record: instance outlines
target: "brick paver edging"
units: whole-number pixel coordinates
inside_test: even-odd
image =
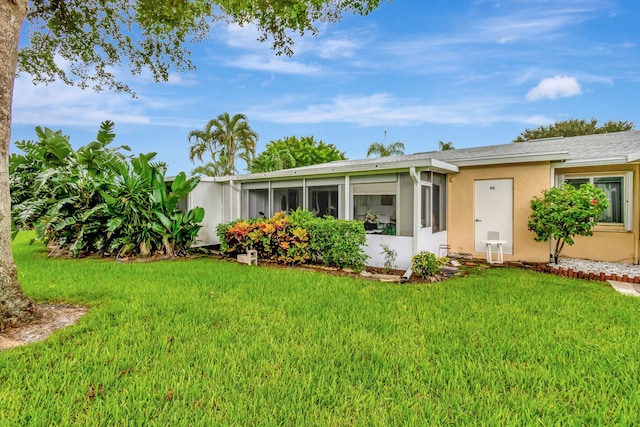
[[[616,274],[607,274],[603,272],[597,273],[590,272],[576,271],[571,268],[568,269],[541,263],[511,262],[506,266],[530,269],[545,273],[572,278],[601,281],[604,282],[610,280],[636,284],[640,284],[640,276],[634,276],[630,277],[626,274],[621,276]]]

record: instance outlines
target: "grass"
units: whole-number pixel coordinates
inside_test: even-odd
[[[623,296],[600,284],[512,269],[495,269],[433,285],[395,285],[279,268],[253,267],[205,258],[153,263],[121,264],[106,260],[48,260],[40,245],[28,246],[25,234],[13,244],[23,290],[38,301],[62,301],[91,306],[90,312],[75,326],[59,331],[45,341],[0,353],[0,426],[102,425],[203,425],[369,426],[416,425],[638,425],[640,401],[640,300]]]

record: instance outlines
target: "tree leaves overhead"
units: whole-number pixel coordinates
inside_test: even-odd
[[[129,67],[134,76],[150,69],[155,81],[167,81],[170,69],[183,71],[195,68],[187,44],[200,41],[208,35],[212,25],[220,23],[255,24],[261,33],[260,41],[272,40],[272,48],[279,54],[293,55],[293,34],[317,33],[316,22],[337,22],[346,11],[366,15],[379,5],[380,0],[139,0],[132,2],[120,0],[36,0],[31,2],[28,17],[27,36],[30,42],[19,51],[19,69],[32,75],[35,81],[48,83],[58,79],[68,84],[77,83],[81,88],[92,87],[97,90],[108,89],[131,92],[131,88],[120,80],[113,70],[120,66]]]
[[[589,122],[584,119],[573,119],[562,121],[558,121],[551,125],[545,126],[543,125],[535,129],[527,129],[520,134],[513,142],[523,142],[531,140],[556,137],[568,137],[584,135],[598,134],[625,131],[633,130],[635,126],[634,122],[624,121],[609,121],[598,127],[598,119],[592,118]]]

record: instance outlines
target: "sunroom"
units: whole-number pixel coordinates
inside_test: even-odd
[[[336,218],[363,221],[367,235],[367,245],[364,249],[369,256],[368,266],[384,266],[383,248],[387,247],[397,252],[396,269],[408,269],[411,264],[411,257],[422,250],[428,250],[435,253],[442,252],[447,242],[446,222],[447,196],[447,173],[457,172],[456,166],[430,158],[414,159],[410,161],[399,159],[372,159],[331,163],[321,168],[316,166],[266,173],[231,177],[222,183],[226,206],[220,222],[241,218],[269,217],[280,211],[288,211],[302,208],[311,211],[318,217],[331,216]]]

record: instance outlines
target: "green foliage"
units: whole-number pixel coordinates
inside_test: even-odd
[[[99,91],[105,87],[116,90],[131,91],[111,70],[127,63],[133,74],[138,75],[148,69],[156,81],[166,81],[172,68],[182,71],[195,68],[186,45],[206,38],[213,24],[220,22],[255,25],[261,34],[260,41],[272,40],[272,44],[277,53],[292,54],[293,39],[291,32],[302,35],[309,32],[316,33],[318,21],[337,22],[344,13],[352,12],[365,15],[379,5],[379,0],[352,0],[340,3],[324,0],[310,2],[302,0],[282,1],[240,1],[210,0],[175,2],[166,3],[153,0],[138,0],[127,4],[113,0],[97,2],[33,2],[29,4],[27,34],[28,40],[19,51],[19,68],[33,76],[36,82],[49,82],[58,79],[71,84],[75,79],[82,88],[91,86]]]
[[[384,255],[385,260],[384,261],[384,268],[386,272],[388,272],[396,268],[397,252],[389,246],[385,244],[380,244],[382,250],[379,254]]]
[[[4,426],[93,426],[97,425],[194,426],[365,426],[592,426],[638,425],[640,360],[637,356],[640,326],[639,299],[622,296],[608,286],[513,268],[490,269],[430,286],[405,286],[282,268],[244,268],[238,264],[204,258],[154,263],[106,263],[99,260],[48,259],[41,249],[27,244],[32,235],[24,232],[14,243],[14,255],[26,293],[39,301],[61,301],[91,307],[77,324],[56,332],[44,341],[0,352],[0,424]]]
[[[306,230],[286,217],[284,212],[279,212],[271,218],[260,218],[247,221],[238,220],[228,224],[222,224],[217,227],[217,231],[221,244],[221,251],[228,254],[235,255],[245,252],[249,249],[258,250],[258,258],[271,259],[283,264],[299,264],[307,262],[309,258],[309,238]]]
[[[399,141],[393,143],[385,144],[379,142],[375,142],[371,144],[368,148],[367,153],[367,158],[373,155],[377,155],[379,157],[386,157],[390,156],[403,155],[405,147],[403,143]]]
[[[441,151],[446,151],[450,150],[455,149],[454,144],[453,142],[449,141],[450,142],[439,141],[438,143],[440,152]]]
[[[298,209],[287,217],[283,211],[270,218],[259,218],[247,220],[238,220],[217,226],[217,234],[220,240],[222,252],[231,255],[236,255],[250,249],[257,250],[260,258],[271,259],[284,264],[297,264],[309,262],[325,264],[324,265],[362,270],[367,257],[362,248],[366,241],[364,229],[361,223],[357,221],[336,220],[330,217],[316,219],[311,212]]]
[[[597,224],[597,220],[609,204],[604,191],[587,182],[577,189],[568,183],[561,188],[553,188],[543,191],[543,197],[534,197],[530,203],[532,211],[528,221],[528,229],[536,234],[534,240],[540,242],[555,239],[555,248],[552,257],[555,264],[565,244],[574,245],[573,237],[577,235],[582,236],[591,236],[593,227]]]
[[[246,116],[242,114],[229,115],[229,113],[223,113],[208,122],[202,130],[194,130],[189,132],[188,139],[190,143],[189,158],[193,162],[197,159],[201,161],[206,153],[212,160],[203,166],[195,168],[193,172],[207,174],[211,176],[218,176],[231,175],[238,172],[235,163],[236,157],[250,164],[255,156],[255,147],[258,136],[250,127]]]
[[[633,122],[625,121],[609,121],[598,127],[598,119],[592,118],[589,122],[584,119],[573,119],[562,121],[558,121],[553,124],[547,126],[543,125],[535,129],[527,129],[520,134],[513,142],[523,142],[538,139],[556,137],[568,137],[584,135],[598,134],[625,131],[633,130],[635,126]]]
[[[362,222],[353,220],[338,220],[331,217],[324,217],[310,222],[306,225],[310,238],[311,259],[324,265],[345,268],[351,268],[357,271],[363,270],[368,257],[363,250],[364,245],[366,245],[366,235]]]
[[[96,140],[74,151],[66,138],[59,132],[37,128],[39,142],[25,142],[17,144],[26,154],[11,157],[11,169],[17,173],[12,185],[17,195],[12,210],[12,218],[21,229],[34,227],[38,238],[50,247],[68,250],[75,256],[92,254],[147,255],[157,252],[172,255],[185,252],[197,236],[204,213],[201,207],[182,213],[178,208],[179,201],[187,196],[199,182],[198,178],[187,178],[184,173],[178,174],[169,188],[165,182],[166,166],[152,163],[155,152],[127,158],[120,151],[129,147],[109,148],[115,137],[113,122],[104,122],[99,130]],[[24,178],[28,174],[33,174],[31,179]]]
[[[312,212],[298,207],[297,209],[289,212],[288,216],[291,221],[301,225],[301,226],[305,227],[309,222],[317,220],[316,215]]]
[[[313,136],[298,137],[294,136],[290,136],[280,140],[270,141],[266,146],[264,151],[258,155],[255,159],[249,166],[249,171],[253,173],[266,172],[325,163],[333,161],[346,159],[344,152],[340,151],[332,144],[326,144],[322,141],[316,141]]]
[[[441,268],[450,262],[447,257],[437,257],[435,254],[428,251],[422,251],[412,257],[412,270],[421,275],[421,277],[425,278],[433,276],[438,273]]]

